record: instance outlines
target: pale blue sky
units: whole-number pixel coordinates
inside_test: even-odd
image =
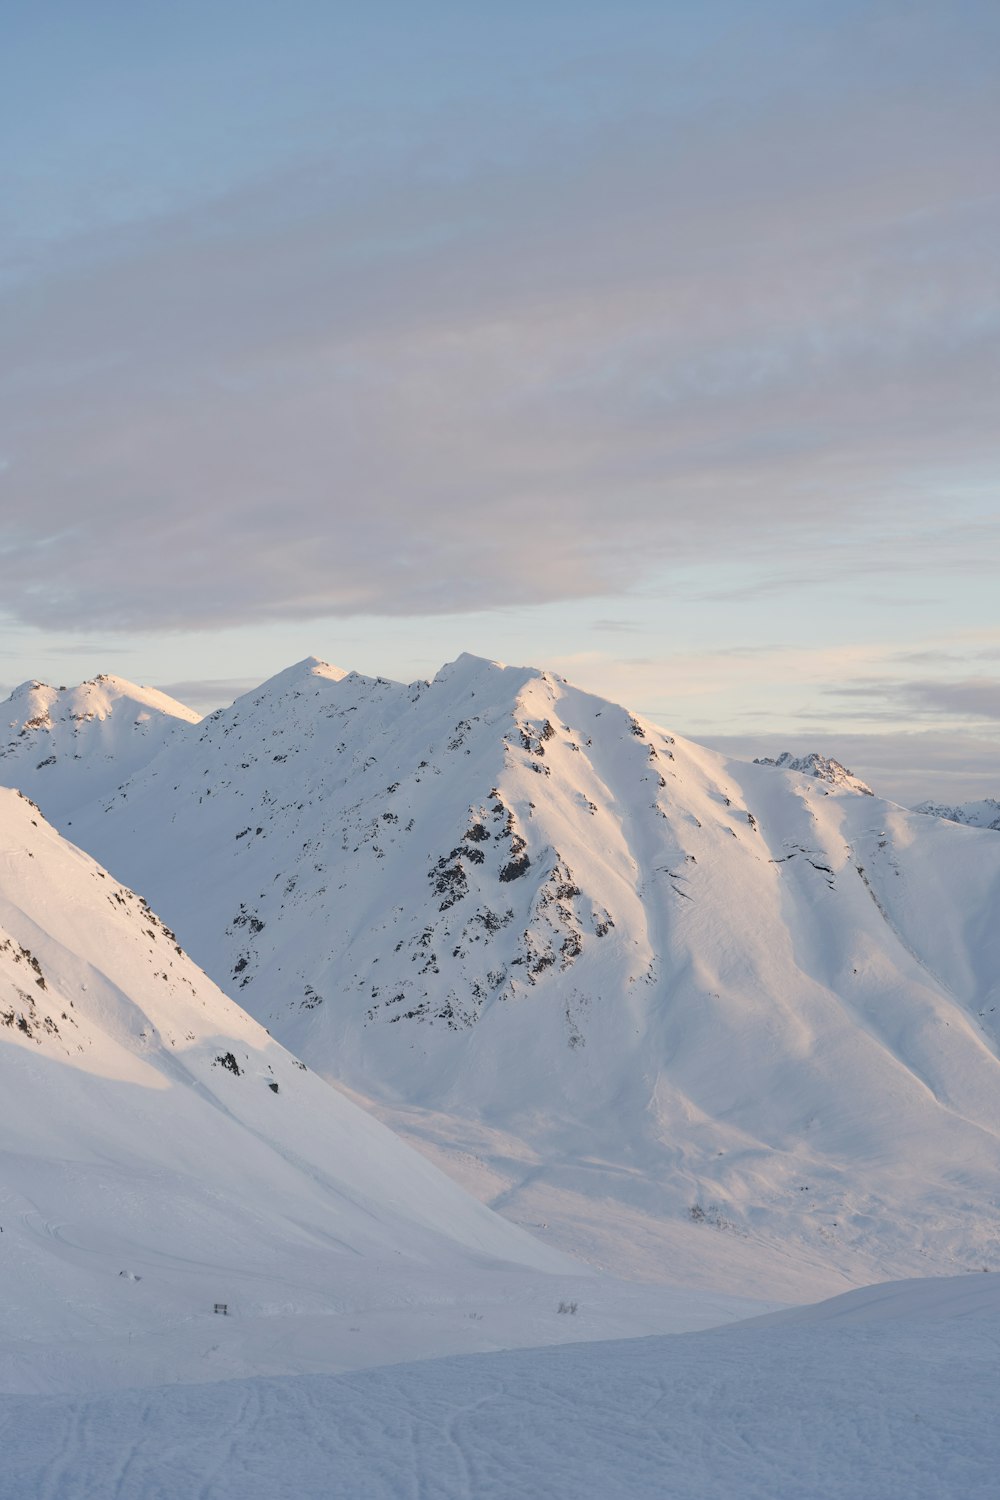
[[[425,3],[0,3],[0,687],[33,676],[64,682],[105,669],[170,688],[202,708],[308,653],[392,677],[426,675],[462,650],[548,666],[695,736],[758,751],[814,747],[846,755],[893,795],[1000,792],[1000,502],[997,487],[1000,375],[1000,11],[992,4]]]

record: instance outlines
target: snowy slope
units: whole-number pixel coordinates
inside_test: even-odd
[[[1000,1428],[996,1421],[996,1357],[1000,1334],[1000,1278],[972,1276],[871,1289],[801,1312],[788,1321],[755,1321],[707,1333],[442,1360],[343,1376],[233,1381],[196,1389],[182,1386],[77,1399],[0,1398],[4,1495],[72,1500],[114,1495],[119,1500],[168,1500],[195,1493],[204,1500],[395,1500],[406,1495],[438,1500],[777,1500],[994,1500],[1000,1468]]]
[[[869,789],[774,765],[744,765],[684,741],[547,673],[461,657],[430,682],[402,685],[303,662],[172,741],[103,806],[81,796],[72,834],[149,897],[216,981],[311,1065],[369,1102],[484,1199],[555,1244],[652,1279],[677,1279],[793,1300],[884,1277],[996,1264],[1000,1226],[1000,922],[1000,847],[990,834],[927,819],[863,793]]]
[[[994,831],[1000,830],[1000,801],[991,798],[954,805],[945,805],[927,801],[918,804],[913,810],[918,813],[970,826],[990,829]]]
[[[309,1369],[334,1370],[436,1353],[709,1324],[735,1315],[739,1303],[666,1296],[640,1309],[632,1291],[605,1283],[484,1208],[286,1052],[200,972],[147,905],[49,827],[29,800],[0,790],[0,1320],[0,1389],[66,1389]],[[558,1300],[579,1295],[586,1286],[586,1316],[558,1317]],[[216,1301],[229,1303],[232,1331],[211,1311]]]
[[[105,799],[147,762],[174,736],[199,721],[200,716],[162,692],[104,674],[73,688],[51,686],[32,680],[16,688],[0,711],[0,782],[17,787],[41,805],[49,818],[64,822],[83,799]]]

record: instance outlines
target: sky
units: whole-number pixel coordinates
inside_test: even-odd
[[[551,668],[687,735],[746,755],[822,749],[900,800],[1000,794],[1000,87],[1000,10],[992,0],[821,5],[810,0],[507,0],[502,4],[230,0],[0,0],[0,689],[33,677],[64,684],[105,670],[163,688],[204,712],[305,655],[409,681],[463,652]]]

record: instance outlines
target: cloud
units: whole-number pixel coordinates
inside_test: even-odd
[[[871,711],[873,717],[898,718],[901,711],[912,715],[947,718],[954,721],[1000,721],[1000,678],[975,677],[957,680],[920,679],[907,681],[874,681],[828,686],[827,691],[841,697],[867,700],[874,705]]]
[[[642,633],[644,627],[639,622],[609,617],[594,620],[590,627],[599,632],[612,634],[623,633]]]
[[[737,563],[747,595],[792,587],[811,577],[997,558],[1000,530],[989,515],[941,537],[941,493],[979,485],[996,458],[999,207],[982,190],[993,174],[1000,100],[972,57],[932,30],[903,37],[891,62],[886,28],[870,24],[880,66],[855,63],[851,46],[816,36],[815,54],[764,94],[721,103],[707,84],[674,113],[618,99],[598,123],[544,130],[529,151],[475,152],[475,120],[464,166],[441,165],[426,140],[362,173],[331,155],[185,210],[64,248],[6,296],[0,505],[8,521],[0,555],[0,592],[20,621],[77,629],[174,629],[351,615],[458,612],[624,592],[660,569],[718,558]]]
[[[261,677],[238,677],[225,679],[191,679],[158,685],[158,690],[186,705],[204,714],[212,711],[221,706],[229,706],[236,698],[249,691],[260,683]]]

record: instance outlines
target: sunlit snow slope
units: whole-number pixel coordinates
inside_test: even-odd
[[[118,677],[103,674],[74,688],[52,687],[34,680],[20,685],[0,709],[0,783],[19,788],[34,799],[44,797],[47,816],[54,821],[70,819],[82,799],[106,799],[140,767],[146,764],[180,729],[198,723],[201,716],[158,690],[137,686]]]
[[[715,1324],[749,1309],[735,1300],[665,1296],[642,1307],[633,1291],[594,1276],[488,1210],[288,1054],[198,970],[146,904],[48,826],[31,802],[4,788],[0,794],[0,1390],[45,1390],[222,1378],[252,1373],[342,1369],[426,1355]],[[558,1316],[561,1298],[580,1299],[579,1316]]]
[[[1000,1264],[1000,1015],[1000,845],[993,835],[912,814],[850,785],[772,765],[744,765],[682,740],[549,674],[464,657],[425,682],[405,686],[304,662],[173,739],[105,803],[81,793],[70,832],[162,909],[211,976],[310,1064],[372,1102],[485,1199],[555,1243],[651,1277],[733,1285],[789,1300],[883,1277]],[[73,764],[47,770],[69,785]]]

